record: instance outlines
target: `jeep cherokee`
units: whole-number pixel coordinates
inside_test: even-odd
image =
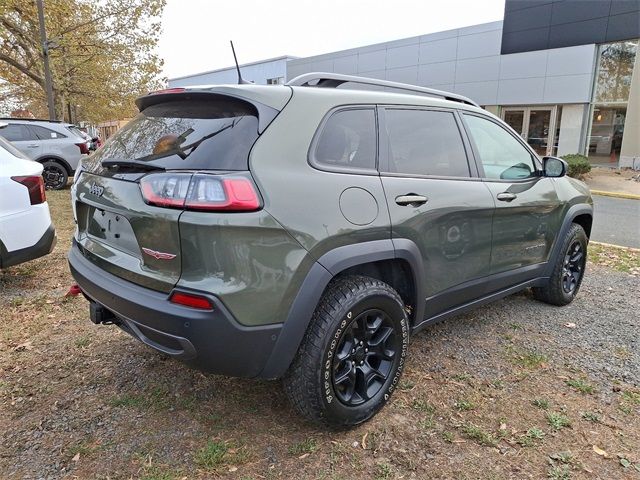
[[[151,347],[203,370],[224,375],[283,380],[285,390],[296,410],[314,422],[348,427],[370,419],[390,398],[404,369],[410,336],[433,323],[526,288],[532,288],[535,298],[554,305],[566,305],[575,298],[583,277],[592,218],[592,199],[585,184],[565,176],[567,165],[557,157],[540,158],[510,127],[466,98],[455,94],[402,84],[333,74],[306,74],[280,86],[237,85],[168,89],[138,99],[139,114],[85,161],[72,186],[72,201],[77,227],[69,257],[71,272],[90,304],[90,318],[94,323],[114,324]]]

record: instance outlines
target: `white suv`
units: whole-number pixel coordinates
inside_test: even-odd
[[[85,139],[81,137],[73,125],[54,121],[27,119],[4,118],[0,120],[7,125],[0,130],[0,135],[10,142],[27,157],[38,162],[43,165],[43,176],[46,189],[60,189],[65,187],[69,176],[73,175],[83,157],[89,155],[89,145]]]
[[[0,268],[5,268],[43,256],[51,252],[56,242],[55,228],[52,224],[48,205],[46,201],[44,184],[42,174],[43,166],[27,158],[10,143],[0,136]],[[0,123],[0,132],[6,128],[6,124]]]

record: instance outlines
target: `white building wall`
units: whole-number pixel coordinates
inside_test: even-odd
[[[267,79],[282,77],[286,77],[287,60],[294,57],[280,57],[250,64],[241,65],[240,68],[243,79],[259,84],[263,85],[267,83]],[[228,68],[200,73],[168,80],[168,88],[202,85],[231,84],[236,84],[238,79],[235,66]]]
[[[287,65],[287,78],[290,79],[301,74],[318,71],[353,74],[432,87],[466,95],[482,105],[520,105],[589,103],[596,57],[596,45],[588,45],[506,55],[501,55],[502,22],[500,21],[357,48],[310,57],[290,60]]]

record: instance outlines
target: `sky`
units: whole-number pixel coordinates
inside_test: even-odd
[[[233,40],[240,64],[286,55],[304,57],[482,23],[503,19],[504,0],[325,0],[279,0],[275,1],[243,0],[167,0],[162,20],[163,31],[157,51],[164,60],[164,76],[172,78],[230,66],[234,63],[228,40]]]

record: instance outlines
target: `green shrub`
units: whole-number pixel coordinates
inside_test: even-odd
[[[591,171],[591,166],[586,156],[579,154],[569,154],[561,157],[563,159],[568,163],[568,175],[574,178],[581,178],[587,173]]]

